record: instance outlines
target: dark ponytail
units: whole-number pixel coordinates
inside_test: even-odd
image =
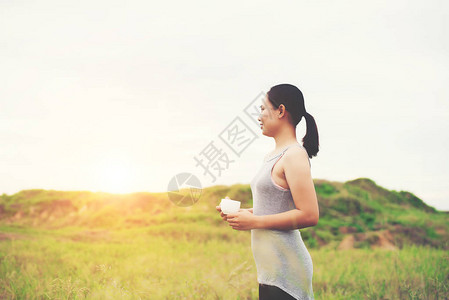
[[[304,116],[306,120],[306,123],[307,131],[305,135],[302,140],[303,141],[303,145],[304,147],[307,151],[309,158],[312,158],[312,156],[316,156],[319,150],[319,139],[317,126],[314,117],[307,112],[306,112]]]
[[[291,124],[296,128],[297,124],[301,121],[303,115],[306,120],[306,124],[307,130],[305,135],[302,140],[303,146],[307,151],[309,158],[316,156],[319,150],[319,139],[317,126],[314,117],[305,111],[304,98],[302,93],[296,86],[289,84],[278,84],[280,85],[273,86],[268,93],[268,99],[276,110],[283,103],[288,113],[288,118]]]

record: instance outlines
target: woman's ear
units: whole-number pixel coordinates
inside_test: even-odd
[[[282,104],[280,104],[278,110],[279,108],[279,115],[282,115],[285,111],[285,106]]]

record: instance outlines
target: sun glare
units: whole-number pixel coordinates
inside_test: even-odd
[[[97,180],[96,185],[96,190],[111,193],[128,193],[133,192],[132,186],[136,175],[134,171],[133,173],[133,168],[126,156],[118,155],[111,157],[111,156],[104,159],[101,163],[99,167]]]

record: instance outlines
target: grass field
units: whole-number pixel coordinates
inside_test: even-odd
[[[251,253],[250,231],[237,231],[225,226],[212,226],[208,223],[199,221],[181,225],[171,222],[148,226],[123,229],[89,229],[77,227],[67,227],[51,230],[12,225],[1,225],[0,230],[0,298],[5,299],[221,299],[258,299],[258,288],[255,265]],[[313,284],[315,299],[448,299],[449,256],[446,251],[423,246],[410,245],[396,251],[363,248],[335,251],[336,243],[317,249],[309,249],[314,265]]]

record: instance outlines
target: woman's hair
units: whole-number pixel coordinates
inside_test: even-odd
[[[318,131],[315,120],[305,109],[303,94],[296,86],[289,84],[281,84],[271,87],[267,94],[269,100],[275,109],[279,108],[280,104],[284,104],[285,107],[289,114],[288,120],[295,128],[302,118],[304,116],[306,120],[307,131],[302,140],[303,145],[307,152],[309,157],[316,156],[319,150],[319,140]]]

